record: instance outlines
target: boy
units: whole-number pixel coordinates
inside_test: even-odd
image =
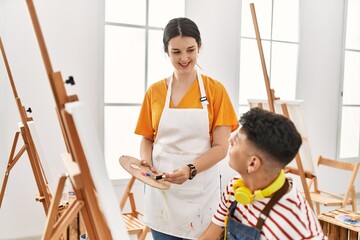
[[[233,177],[222,194],[220,202],[211,222],[199,240],[219,239],[223,236],[228,239],[325,239],[320,225],[317,218],[302,194],[297,190],[295,185],[291,179],[287,179],[282,169],[294,158],[302,143],[301,137],[293,123],[284,116],[254,107],[240,118],[241,130],[230,139],[229,165],[242,176]]]

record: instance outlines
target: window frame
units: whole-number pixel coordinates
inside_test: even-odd
[[[110,168],[115,165],[118,161],[111,159],[107,159],[107,148],[106,144],[107,139],[107,135],[109,132],[107,129],[107,124],[106,111],[110,108],[117,108],[121,110],[121,107],[140,108],[142,104],[142,97],[137,103],[137,100],[133,102],[107,102],[106,99],[105,86],[106,82],[105,69],[105,58],[106,53],[105,49],[106,45],[106,28],[107,26],[127,28],[137,29],[141,29],[145,31],[145,37],[144,42],[145,46],[144,67],[144,74],[143,79],[145,80],[141,83],[143,88],[143,95],[145,94],[148,88],[151,83],[148,78],[149,76],[149,48],[149,44],[151,31],[163,31],[163,27],[149,26],[149,16],[154,13],[150,12],[150,5],[152,0],[144,0],[146,7],[146,14],[145,21],[144,25],[124,23],[114,22],[107,21],[106,16],[106,7],[104,7],[104,22],[103,61],[103,65],[104,69],[103,73],[102,94],[102,98],[103,102],[102,107],[102,124],[103,134],[102,138],[103,146],[105,157],[105,162],[107,166],[109,172],[109,166]],[[118,174],[113,173],[109,173],[110,179],[115,180],[127,179],[130,175],[120,167],[122,171]],[[186,1],[182,0],[184,4],[184,9],[182,10],[185,16]]]
[[[266,68],[270,84],[271,85],[272,68],[273,54],[273,43],[280,43],[284,44],[297,45],[297,63],[298,63],[300,44],[299,37],[297,42],[273,39],[274,15],[274,4],[275,0],[272,0],[271,8],[270,38],[262,37],[261,34],[261,29],[259,29],[262,43],[269,43],[269,57],[268,55],[269,62]],[[243,39],[257,41],[256,36],[254,37],[244,36],[241,29],[240,33],[240,37],[239,60],[239,87],[241,90],[241,73],[242,69],[241,56],[241,44]],[[248,103],[245,104],[241,102],[241,95],[239,91],[238,105],[239,113],[243,113],[245,109],[249,107]],[[295,89],[293,89],[294,93],[294,99],[296,98],[296,94],[297,76],[295,78]],[[259,53],[259,49],[255,54],[260,58]],[[242,2],[241,8],[245,7],[244,6],[244,2]],[[282,97],[276,95],[276,90],[275,92],[275,97]],[[296,70],[296,73],[298,68],[297,64],[295,70]],[[277,90],[272,87],[270,89]],[[297,11],[300,11],[299,6]],[[292,99],[285,99],[288,100],[294,100]],[[244,16],[241,14],[241,18]],[[267,98],[263,100],[267,100]],[[299,0],[298,3],[299,5]],[[256,4],[255,7],[256,9]]]
[[[351,49],[346,47],[347,34],[348,14],[349,0],[345,0],[344,3],[343,26],[343,38],[342,51],[341,68],[340,87],[340,91],[338,115],[337,141],[336,148],[336,157],[341,160],[355,162],[355,161],[359,161],[360,155],[360,139],[359,140],[359,146],[358,155],[354,157],[341,157],[341,149],[342,143],[341,139],[342,133],[342,127],[343,111],[344,107],[351,107],[360,108],[360,104],[344,104],[343,101],[344,86],[345,76],[345,61],[346,53],[349,52],[355,52],[360,54],[360,48],[358,49]],[[359,133],[359,139],[360,135]]]

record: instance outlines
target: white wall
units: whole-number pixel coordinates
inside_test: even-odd
[[[343,25],[344,1],[340,0],[334,1],[319,0],[321,1],[300,1],[300,11],[307,14],[300,15],[300,49],[298,74],[297,97],[305,100],[305,122],[314,161],[320,155],[331,158],[335,158],[337,147],[337,131],[339,124],[339,104],[341,80],[342,75],[341,66],[343,39]],[[321,179],[320,185],[324,190],[342,193],[346,190],[340,186],[345,186],[337,179],[344,179],[349,176],[342,175],[334,176],[323,170],[318,172],[319,179]],[[360,187],[360,178],[358,173],[355,185]],[[356,191],[360,191],[358,187]]]
[[[199,63],[202,68],[204,73],[222,82],[227,89],[236,111],[238,110],[237,105],[239,97],[239,87],[238,74],[239,70],[240,28],[240,11],[241,1],[235,0],[218,1],[216,0],[203,0],[191,1],[186,1],[186,16],[192,19],[198,26],[201,33],[202,41],[203,46],[199,56]],[[222,185],[226,184],[236,173],[232,169],[228,168],[228,157],[219,163],[222,177]]]
[[[307,14],[301,14],[300,37],[300,47],[298,77],[297,94],[298,98],[305,100],[306,117],[305,117],[309,138],[313,146],[313,154],[316,156],[320,154],[331,157],[335,157],[336,153],[337,129],[338,124],[341,72],[343,17],[344,2],[339,0],[337,1],[300,1],[300,9]],[[319,14],[321,9],[323,10],[320,17]]]
[[[239,80],[238,82],[239,60],[238,55],[240,47],[240,43],[239,39],[240,35],[240,9],[241,1],[235,0],[220,1],[214,0],[199,0],[195,1],[186,1],[186,15],[193,20],[198,26],[201,34],[203,45],[199,57],[199,64],[203,69],[204,73],[222,82],[227,87],[228,92],[234,103],[238,102],[238,98]]]
[[[321,1],[301,0],[300,50],[297,98],[305,100],[305,119],[313,156],[321,154],[331,157],[335,156],[338,119],[338,104],[341,68],[341,45],[343,0],[329,1]],[[70,75],[75,76],[76,86],[67,88],[69,94],[77,94],[81,100],[88,103],[92,111],[94,121],[99,127],[98,131],[102,136],[102,94],[103,70],[102,64],[103,26],[103,1],[97,0],[64,0],[60,1],[34,0],[54,70],[61,71],[64,80]],[[57,118],[52,94],[42,61],[25,0],[0,0],[0,32],[20,98],[27,107],[31,107],[43,150],[50,169],[53,184],[64,169],[59,156],[65,149]],[[203,49],[200,56],[200,63],[205,72],[224,83],[236,108],[238,99],[238,61],[240,18],[240,1],[236,0],[219,1],[215,0],[187,1],[187,15],[198,23],[203,39]],[[3,205],[0,211],[0,239],[7,239],[41,235],[45,222],[45,215],[41,205],[33,200],[37,189],[25,155],[11,172]],[[16,130],[19,117],[7,77],[0,61],[0,174],[1,182],[12,141],[13,135]],[[224,183],[235,173],[227,170],[223,175]],[[122,192],[124,182],[116,186],[118,194]],[[138,183],[136,191],[141,194],[143,185]],[[222,165],[223,169],[228,168],[225,160]],[[142,209],[141,201],[137,208]]]
[[[64,80],[71,75],[75,78],[76,85],[72,87],[66,86],[69,95],[76,94],[80,100],[87,103],[91,107],[93,120],[97,126],[102,122],[100,108],[102,96],[103,69],[102,65],[103,27],[103,1],[94,1],[80,0],[76,1],[66,0],[59,1],[33,0],[37,12],[54,71],[61,71]],[[51,188],[53,189],[59,175],[65,171],[59,154],[66,151],[55,109],[54,99],[42,60],[30,17],[25,0],[0,0],[0,35],[2,39],[19,96],[26,107],[31,107],[33,111],[31,115],[34,119],[43,151],[50,169],[47,173],[48,180],[52,183]],[[11,171],[5,197],[0,212],[0,239],[9,239],[30,236],[39,236],[44,228],[45,220],[45,215],[42,205],[34,200],[37,189],[27,157],[25,153],[23,156]],[[2,183],[3,175],[15,132],[17,128],[17,123],[20,119],[7,76],[4,72],[3,60],[0,61],[1,101],[0,116],[1,136],[0,182]],[[100,126],[99,133],[103,134]]]
[[[339,108],[339,101],[341,74],[342,40],[343,30],[343,14],[344,0],[329,1],[323,0],[318,1],[300,0],[300,43],[297,87],[296,98],[305,100],[304,113],[304,120],[314,162],[319,154],[335,159],[336,149]],[[199,0],[195,1],[187,1],[187,16],[195,20],[198,24],[202,35],[204,47],[201,57],[201,64],[206,72],[224,83],[234,103],[238,103],[238,92],[239,86],[237,81],[239,68],[238,55],[240,30],[240,8],[249,6],[240,6],[241,1],[231,0],[227,1],[207,0]],[[328,183],[335,178],[319,171],[319,178]],[[335,181],[331,186],[332,190],[341,193],[345,190]],[[229,179],[233,172],[226,169],[222,179]],[[360,187],[360,179],[358,175],[356,185]],[[221,165],[227,165],[224,161]]]

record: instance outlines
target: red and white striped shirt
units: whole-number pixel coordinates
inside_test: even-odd
[[[292,189],[284,195],[273,207],[261,230],[261,239],[279,239],[283,240],[288,239],[326,239],[316,216],[303,196],[301,192],[299,192],[291,179],[288,179]],[[234,219],[248,226],[255,227],[257,223],[260,213],[269,201],[271,198],[267,198],[260,200],[255,200],[252,204],[244,205],[238,203],[234,215]],[[238,176],[231,180],[222,194],[218,208],[213,217],[212,221],[218,225],[224,227],[224,220],[227,214],[228,209],[233,201],[236,201],[234,197],[233,184],[240,177]]]

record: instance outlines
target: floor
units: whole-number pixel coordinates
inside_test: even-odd
[[[357,212],[360,213],[360,193],[358,193],[357,196]],[[152,235],[151,237],[151,233],[148,233],[147,238],[146,236],[146,240],[153,240]],[[131,236],[131,240],[137,240],[136,235],[132,235],[134,236]],[[328,210],[330,211],[331,209],[329,208]]]
[[[360,213],[360,193],[358,193],[357,196],[357,212]],[[151,233],[148,233],[147,238],[146,236],[146,240],[153,240],[152,235],[151,237]],[[137,240],[136,235],[132,235],[134,236],[131,236],[131,240]],[[326,209],[330,211],[331,210],[330,208]]]
[[[360,193],[358,193],[357,196],[357,212],[360,213]],[[30,238],[16,239],[12,239],[15,240],[39,240],[42,238],[38,237],[33,237],[35,238]],[[147,238],[146,236],[146,240],[153,240],[152,235],[151,237],[151,233],[148,233]],[[131,238],[129,239],[133,240],[137,240],[137,239],[136,235],[133,235],[129,237]],[[328,211],[332,210],[329,208],[327,208]]]

